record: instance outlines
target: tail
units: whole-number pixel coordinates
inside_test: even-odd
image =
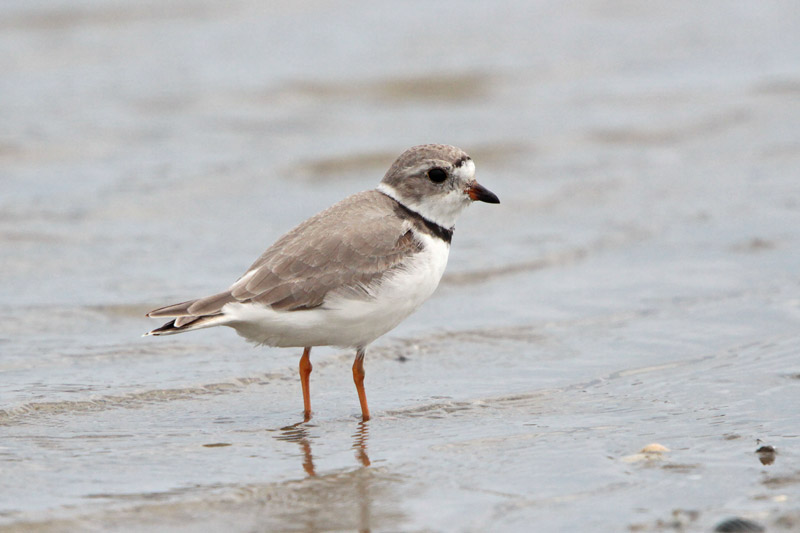
[[[190,309],[193,304],[210,299],[215,297],[210,297],[207,299],[193,300],[172,305],[151,311],[145,316],[152,317],[177,317],[162,326],[147,333],[143,336],[153,336],[170,335],[214,326],[222,324],[226,322],[224,315],[221,311],[220,306],[213,312],[206,314],[201,313],[195,314],[191,312],[195,309]],[[221,295],[215,295],[216,298]]]
[[[225,322],[224,315],[220,314],[200,316],[198,317],[180,317],[172,320],[160,327],[145,333],[144,336],[153,336],[170,335],[219,325]],[[185,319],[192,319],[190,322],[186,322]],[[185,321],[179,324],[180,319]]]

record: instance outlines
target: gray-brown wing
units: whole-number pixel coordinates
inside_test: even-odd
[[[270,247],[228,291],[192,302],[186,302],[178,314],[186,317],[218,313],[225,304],[235,301],[260,303],[281,310],[297,310],[314,308],[322,304],[331,290],[357,297],[367,297],[366,287],[393,269],[398,268],[409,255],[420,251],[420,244],[414,239],[409,222],[398,216],[396,201],[376,191],[366,191],[352,196],[300,224]]]

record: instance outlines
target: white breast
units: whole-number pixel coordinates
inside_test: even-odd
[[[420,233],[415,236],[423,245],[422,250],[410,257],[405,264],[371,288],[372,298],[357,299],[334,295],[328,298],[321,307],[309,310],[290,312],[275,311],[270,308],[254,304],[227,304],[223,311],[239,334],[256,343],[285,347],[321,346],[364,347],[399,324],[433,294],[445,270],[449,253],[449,244],[438,238]]]

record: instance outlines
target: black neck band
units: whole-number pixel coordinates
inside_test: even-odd
[[[427,233],[444,241],[449,244],[451,243],[454,228],[446,228],[427,219],[418,213],[405,206],[395,199],[388,195],[385,195],[394,200],[397,209],[415,221],[418,229],[421,229]]]

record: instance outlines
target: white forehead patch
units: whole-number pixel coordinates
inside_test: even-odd
[[[467,159],[460,167],[453,168],[453,174],[461,180],[466,181],[470,181],[474,179],[475,173],[475,167],[474,163],[471,159]]]

